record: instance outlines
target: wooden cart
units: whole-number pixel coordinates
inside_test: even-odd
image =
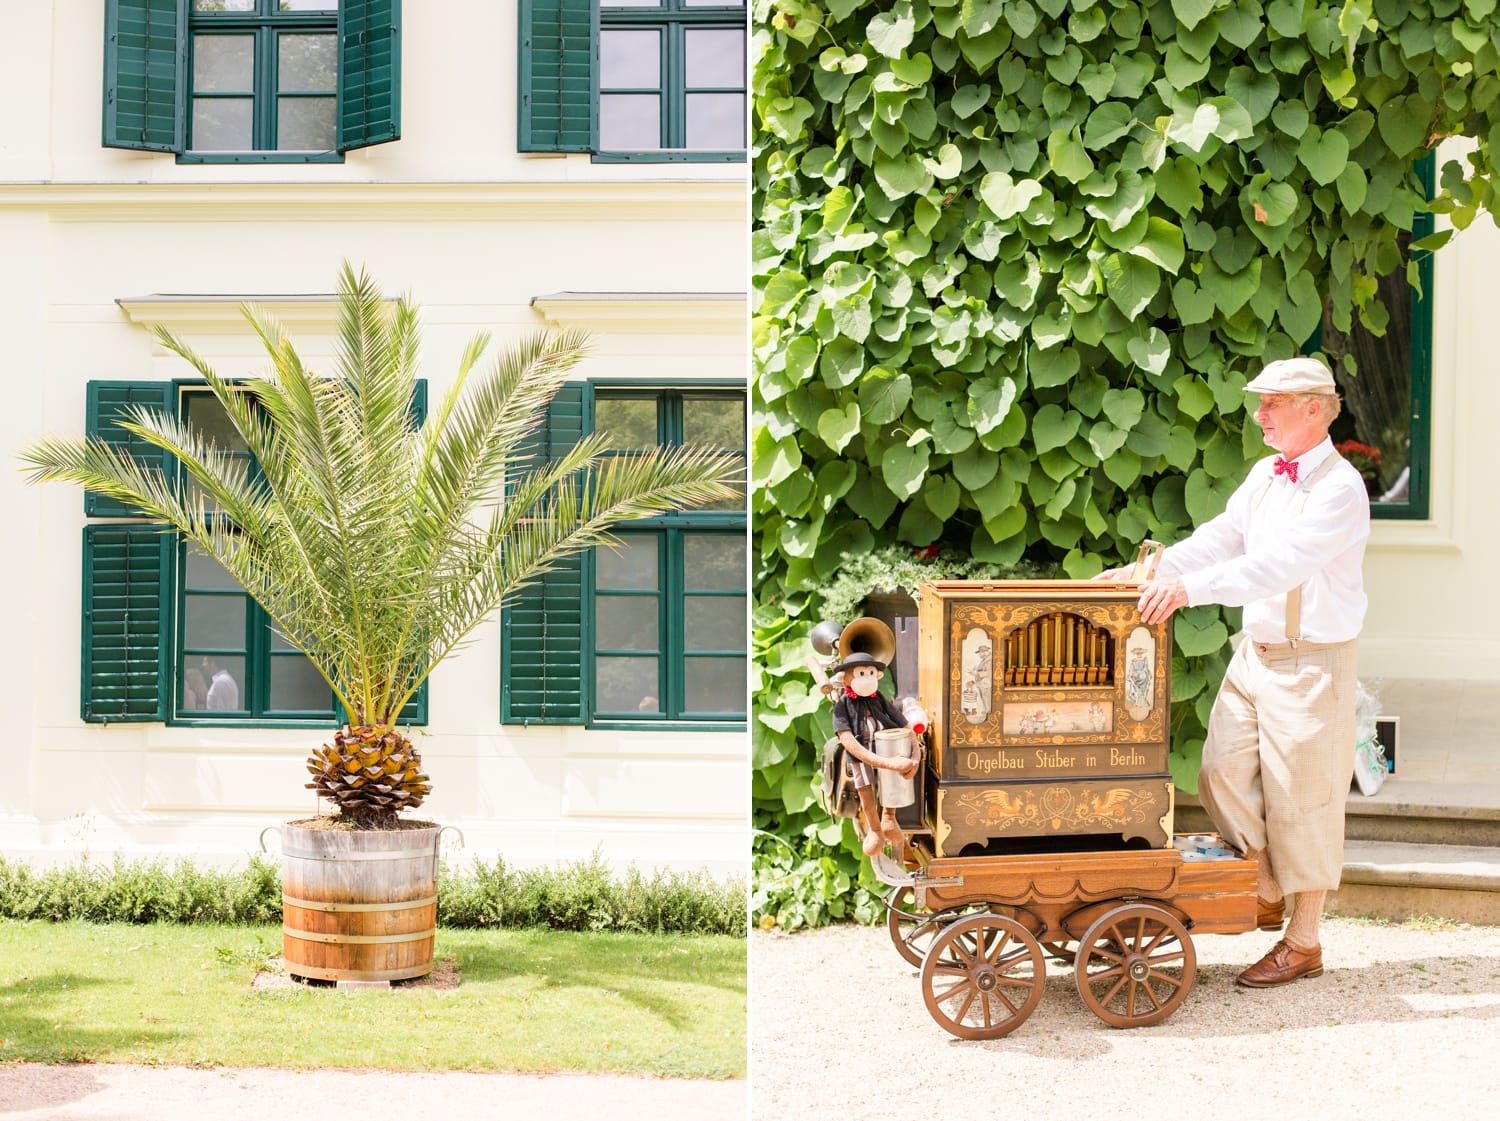
[[[1163,850],[930,858],[888,897],[888,929],[897,953],[919,969],[924,1004],[938,1025],[962,1039],[994,1039],[1017,1029],[1042,999],[1047,955],[1072,964],[1079,993],[1087,1007],[1112,1027],[1140,1027],[1162,1021],[1180,1006],[1193,986],[1197,966],[1192,933],[1241,933],[1256,927],[1256,863],[1242,858],[1188,861],[1175,849]]]
[[[1147,625],[1136,610],[1139,584],[1078,581],[948,582],[924,584],[918,593],[917,695],[930,718],[927,762],[914,803],[895,811],[906,840],[903,864],[883,855],[875,860],[879,877],[892,885],[888,926],[898,953],[920,969],[924,1000],[935,1021],[955,1035],[973,1040],[1001,1037],[1020,1025],[1041,1000],[1047,954],[1073,964],[1078,989],[1086,1005],[1112,1027],[1156,1024],[1178,1008],[1195,982],[1194,933],[1239,933],[1256,927],[1256,863],[1238,856],[1186,861],[1173,842],[1174,787],[1169,770],[1171,621]]]

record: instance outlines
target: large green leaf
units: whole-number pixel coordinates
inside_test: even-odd
[[[1144,311],[1158,291],[1160,275],[1155,267],[1147,261],[1134,255],[1115,253],[1104,259],[1102,269],[1109,298],[1127,318],[1134,318]]]
[[[819,437],[835,452],[841,452],[859,431],[861,417],[858,404],[852,402],[844,407],[826,410],[820,416],[817,427]]]
[[[1048,404],[1038,410],[1032,421],[1032,428],[1036,448],[1039,453],[1065,445],[1078,431],[1082,419],[1079,413]]]
[[[892,59],[898,58],[914,38],[916,23],[911,0],[898,0],[889,11],[883,11],[871,19],[867,27],[868,40],[878,53]]]
[[[1024,211],[1034,201],[1042,195],[1043,191],[1041,184],[1032,179],[1013,180],[1008,173],[999,172],[986,175],[981,182],[978,189],[980,196],[996,217],[1002,220],[1012,218]]]

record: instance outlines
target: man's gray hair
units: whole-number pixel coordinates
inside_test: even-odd
[[[1315,401],[1321,404],[1320,416],[1330,425],[1340,414],[1342,410],[1341,400],[1337,393],[1327,394],[1310,394],[1298,394],[1296,398],[1299,404],[1308,401]]]

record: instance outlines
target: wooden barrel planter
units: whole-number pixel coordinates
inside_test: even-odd
[[[287,971],[294,976],[324,980],[390,981],[424,976],[434,968],[439,826],[371,831],[308,828],[297,822],[281,826],[284,957]]]

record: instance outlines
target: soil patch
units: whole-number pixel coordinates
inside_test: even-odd
[[[462,984],[454,955],[437,958],[433,970],[423,977],[390,982],[391,991],[414,989],[428,989],[449,990],[456,989]],[[286,972],[284,959],[279,957],[267,961],[266,965],[256,973],[251,982],[251,990],[274,990],[298,987],[319,988],[334,988],[336,982],[298,979]]]

